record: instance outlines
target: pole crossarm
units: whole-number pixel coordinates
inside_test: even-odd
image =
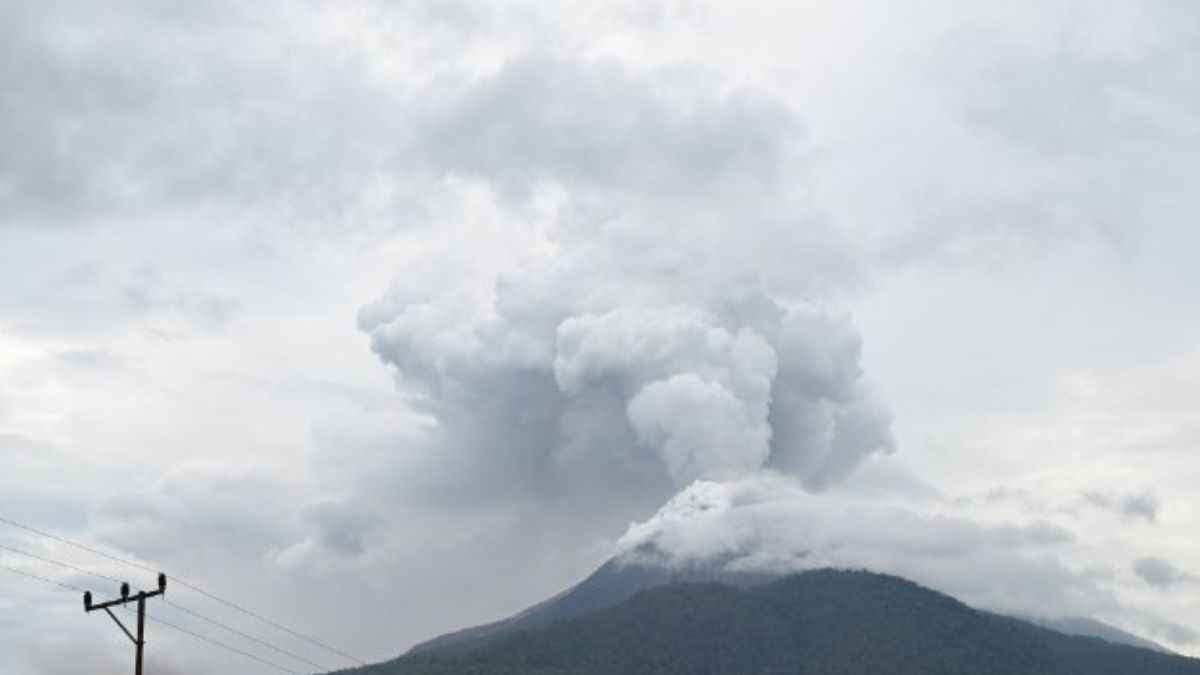
[[[150,598],[165,594],[162,590],[152,592],[140,592],[134,595],[113,600],[98,604],[93,604],[87,605],[86,600],[87,596],[85,594],[85,611],[89,612],[99,610],[106,610],[111,607],[124,605],[130,602],[135,602],[140,598]]]

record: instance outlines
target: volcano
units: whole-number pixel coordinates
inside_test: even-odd
[[[717,566],[671,569],[610,561],[577,586],[506,620],[463,630],[423,643],[396,660],[351,672],[396,675],[614,675],[692,673],[839,675],[961,675],[970,673],[1005,675],[1200,675],[1200,660],[1182,657],[1096,622],[1078,621],[1052,626],[982,611],[902,578],[864,571],[821,569],[775,577],[730,573]]]

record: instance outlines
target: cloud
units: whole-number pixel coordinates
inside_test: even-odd
[[[128,0],[111,4],[102,12],[85,2],[60,1],[0,9],[0,62],[7,85],[0,95],[0,141],[8,149],[0,163],[0,223],[58,227],[186,209],[229,218],[246,208],[292,216],[297,222],[319,222],[352,209],[371,188],[374,173],[384,171],[388,148],[371,139],[401,136],[389,112],[400,107],[386,88],[374,85],[349,50],[338,57],[301,26],[321,13],[311,5],[289,12],[281,5],[267,2],[250,7],[222,1],[196,3],[179,14],[164,13],[152,2]]]
[[[1167,588],[1181,584],[1190,583],[1195,580],[1193,576],[1177,569],[1170,561],[1159,557],[1147,556],[1136,559],[1132,564],[1132,570],[1137,576],[1148,584],[1160,588]]]
[[[1148,521],[1153,522],[1157,519],[1159,508],[1159,504],[1157,498],[1150,494],[1127,496],[1121,503],[1121,513],[1129,518],[1140,518]]]
[[[1169,621],[1161,621],[1151,623],[1152,634],[1160,636],[1164,639],[1173,643],[1181,645],[1194,645],[1200,642],[1200,633],[1193,629],[1185,625]]]
[[[1084,502],[1089,505],[1113,511],[1125,518],[1131,520],[1144,520],[1153,524],[1157,519],[1160,506],[1157,496],[1150,492],[1135,494],[1089,491],[1083,495]]]
[[[746,90],[715,96],[705,81],[695,82],[671,73],[632,73],[619,62],[534,54],[514,58],[489,77],[469,83],[418,128],[419,156],[436,170],[480,176],[496,183],[504,195],[524,199],[541,179],[599,192],[615,201],[614,210],[636,202],[703,202],[697,189],[721,189],[727,198],[770,194],[784,177],[782,159],[799,138],[799,120],[785,106],[758,91]]]
[[[181,466],[167,475],[152,490],[124,493],[99,503],[93,514],[93,527],[100,541],[148,560],[162,560],[176,557],[185,550],[189,569],[197,570],[216,561],[256,556],[272,545],[281,545],[294,535],[293,501],[287,498],[289,487],[287,481],[259,470],[195,463]]]
[[[184,317],[196,319],[198,323],[211,325],[223,323],[229,319],[235,304],[231,299],[211,293],[173,287],[169,280],[164,279],[162,272],[150,265],[143,265],[130,274],[121,291],[123,302],[138,312],[158,311],[177,314]]]
[[[316,541],[325,548],[341,555],[354,556],[363,554],[366,550],[369,537],[383,522],[379,515],[360,505],[349,503],[345,500],[327,496],[315,500],[305,507],[301,515],[304,522],[313,530]]]
[[[88,642],[43,637],[35,644],[22,649],[21,661],[16,664],[19,673],[31,675],[67,675],[84,670],[102,675],[117,675],[132,669],[133,651],[131,646],[117,650],[109,646],[101,646],[106,641],[99,639],[99,635],[88,635]],[[162,640],[154,640],[155,647],[149,649],[145,659],[145,671],[164,675],[205,674],[218,672],[197,662],[191,662],[187,659],[167,658],[155,652],[166,646]],[[115,626],[105,626],[113,631],[120,630]]]
[[[616,546],[616,559],[622,563],[776,574],[828,567],[872,570],[899,575],[951,595],[980,608],[1009,614],[1057,619],[1079,617],[1097,618],[1185,645],[1191,641],[1178,624],[1127,599],[1112,573],[1080,553],[1088,547],[1075,533],[1047,520],[1025,524],[977,519],[932,504],[923,507],[866,499],[807,493],[790,478],[761,475],[750,479],[721,483],[698,481],[673,498],[655,516],[631,526]],[[1161,560],[1143,559],[1135,563],[1135,572],[1151,583],[1174,583],[1179,573]]]
[[[97,673],[114,674],[130,669],[128,661],[132,660],[131,654],[119,655],[112,650],[95,645],[65,644],[56,644],[46,641],[37,648],[28,650],[25,656],[25,666],[38,675],[66,675],[79,672],[80,668],[84,667]],[[117,626],[113,626],[113,630],[117,630]]]

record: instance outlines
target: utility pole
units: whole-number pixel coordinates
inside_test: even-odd
[[[121,586],[121,598],[97,604],[93,604],[91,591],[84,593],[84,602],[85,612],[89,613],[96,610],[103,610],[115,621],[122,631],[135,645],[135,675],[143,675],[143,657],[145,642],[144,636],[145,626],[145,604],[147,599],[165,594],[167,577],[161,572],[158,576],[158,590],[151,592],[141,591],[135,595],[130,596],[130,585],[124,582]],[[109,608],[115,606],[122,606],[132,601],[137,601],[137,617],[136,638]]]

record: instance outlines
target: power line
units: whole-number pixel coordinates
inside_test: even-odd
[[[31,578],[49,584],[65,589],[81,593],[85,592],[84,590],[75,586],[54,580],[32,573],[0,563],[0,568],[16,574]]]
[[[201,614],[169,600],[165,600],[166,604],[182,612],[218,627],[224,630],[261,645],[278,653],[322,670],[333,670],[328,666],[315,662],[267,642]]]
[[[197,593],[291,635],[354,662],[357,666],[382,675],[389,675],[384,671],[375,666],[343,651],[325,644],[315,639],[293,630],[244,607],[216,595],[178,578],[174,578],[175,582],[188,588]],[[299,659],[312,665],[307,659]]]
[[[133,567],[157,575],[158,570],[105,552],[55,535],[0,516],[0,523],[4,523],[14,527],[28,531],[53,540],[125,565]]]
[[[325,644],[315,639],[291,629],[246,608],[188,583],[182,580],[176,579],[177,582],[195,592],[226,606],[258,620],[277,629],[356,663],[361,666],[369,666],[366,662],[338,649]]]
[[[81,573],[114,582],[118,584],[123,583],[122,580],[67,563],[55,560],[26,551],[2,544],[0,544],[0,550],[4,550],[44,562],[52,564]]]
[[[149,620],[215,646],[253,660],[281,671],[297,675],[305,675],[302,671],[295,670],[250,653],[228,644],[153,616],[148,616]]]
[[[288,634],[353,662],[357,665],[377,673],[385,672],[363,660],[268,618],[247,608],[215,594],[176,576],[171,576],[172,580],[177,584],[186,587],[194,592]],[[0,522],[50,539],[64,544],[140,570],[156,574],[157,570],[146,565],[111,554],[100,549],[76,542],[4,517],[0,515]],[[298,659],[313,664],[306,659]]]

